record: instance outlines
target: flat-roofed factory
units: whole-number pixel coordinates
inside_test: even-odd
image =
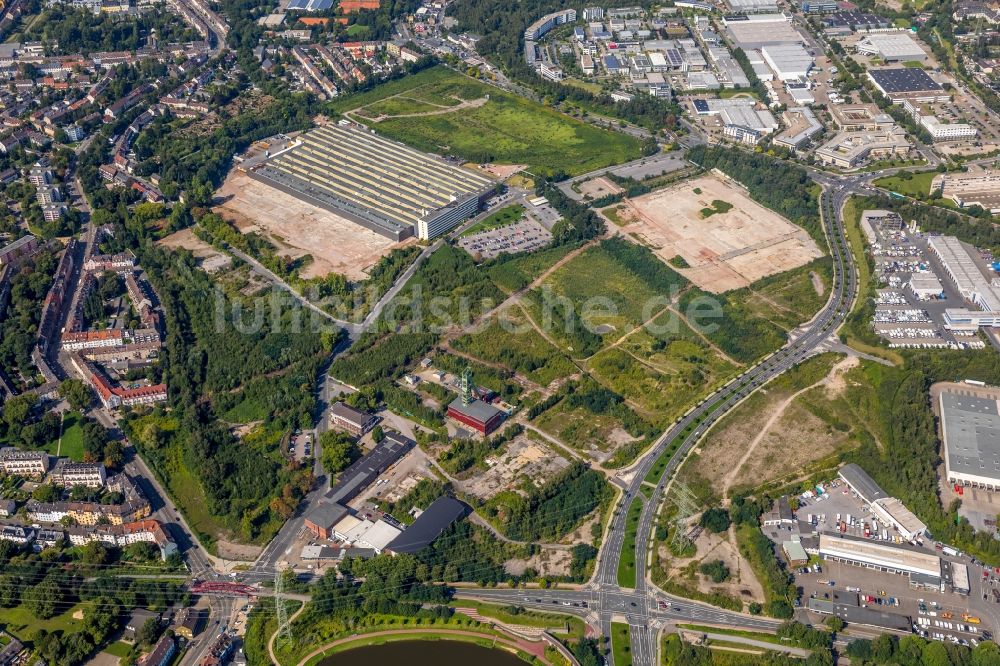
[[[422,239],[429,239],[449,230],[478,211],[482,201],[495,191],[496,182],[478,172],[462,167],[351,125],[340,124],[321,127],[304,133],[289,148],[248,169],[249,176],[312,204],[340,215],[393,240],[401,240],[415,234]]]
[[[1000,490],[1000,390],[993,387],[969,385],[958,387],[949,387],[942,390],[938,399],[946,477],[949,484],[958,484],[980,488],[995,492]]]

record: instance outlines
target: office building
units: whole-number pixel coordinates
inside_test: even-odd
[[[975,138],[978,134],[978,130],[970,124],[964,123],[943,123],[936,116],[930,115],[920,115],[919,120],[920,124],[929,132],[935,142],[940,141],[966,140]]]
[[[868,131],[840,132],[816,150],[815,156],[822,164],[847,169],[859,167],[872,159],[902,157],[909,153],[911,146],[904,129],[894,126]]]
[[[788,127],[774,138],[774,144],[795,150],[803,147],[816,135],[823,131],[823,126],[809,107],[793,107],[785,111],[782,116],[785,123]]]
[[[356,436],[360,436],[366,433],[374,427],[379,420],[372,414],[358,410],[342,402],[338,402],[330,407],[330,426],[342,429]]]
[[[989,171],[976,173],[946,173],[935,177],[931,189],[941,189],[943,196],[952,200],[960,206],[965,207],[977,205],[995,215],[1000,213],[1000,174]]]

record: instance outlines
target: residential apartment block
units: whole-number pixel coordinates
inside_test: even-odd
[[[34,478],[41,478],[49,471],[49,455],[43,451],[24,451],[11,447],[0,449],[0,468],[6,474]]]

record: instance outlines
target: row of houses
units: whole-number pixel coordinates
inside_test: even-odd
[[[161,556],[164,560],[177,552],[177,547],[160,522],[151,518],[117,525],[100,525],[44,528],[17,524],[0,524],[0,539],[24,546],[32,546],[39,550],[60,545],[67,542],[74,546],[82,546],[95,542],[118,548],[123,548],[136,543],[152,543],[159,549]]]
[[[43,48],[34,43],[16,43],[0,44],[0,80],[9,80],[15,92],[0,91],[0,123],[15,132],[0,138],[0,152],[6,152],[24,144],[43,149],[61,126],[71,141],[80,141],[86,134],[85,128],[101,118],[111,119],[120,115],[152,88],[141,86],[117,100],[111,100],[101,113],[93,113],[81,118],[78,112],[88,104],[96,105],[105,95],[114,76],[114,67],[123,64],[131,65],[146,59],[154,59],[167,63],[174,73],[183,73],[206,62],[211,49],[207,42],[187,42],[138,49],[134,52],[99,52],[86,57],[79,55],[45,57]],[[73,101],[74,93],[24,117],[37,103],[41,89],[86,92]],[[42,75],[36,79],[17,79],[22,67],[28,63]],[[92,75],[103,71],[104,75],[94,84]],[[173,62],[178,56],[188,60],[178,65]]]

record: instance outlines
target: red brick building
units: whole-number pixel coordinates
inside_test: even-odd
[[[472,400],[467,403],[460,397],[448,405],[447,416],[470,427],[484,435],[487,435],[496,429],[503,421],[506,415],[503,411],[481,400]]]

